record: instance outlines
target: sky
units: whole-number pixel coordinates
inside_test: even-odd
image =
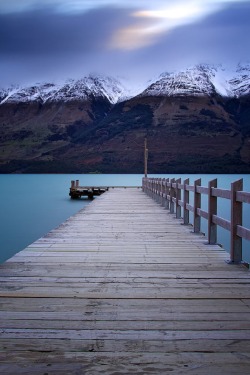
[[[16,84],[26,84],[45,81],[56,81],[68,78],[79,78],[94,73],[124,77],[138,84],[156,77],[161,73],[185,68],[194,64],[205,63],[233,65],[250,60],[250,0],[0,0],[0,87]]]

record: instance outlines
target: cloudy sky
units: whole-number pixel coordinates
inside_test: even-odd
[[[152,78],[165,71],[182,68],[198,63],[225,63],[229,65],[250,60],[250,0],[0,0],[0,87],[14,83],[28,83],[47,80],[58,80],[66,78],[77,78],[92,73],[118,75],[130,78],[135,82]]]

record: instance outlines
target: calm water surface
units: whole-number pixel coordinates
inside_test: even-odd
[[[98,174],[78,175],[14,175],[0,175],[0,263],[9,258],[19,251],[23,249],[28,245],[44,235],[81,209],[85,207],[89,202],[85,199],[77,200],[71,200],[68,194],[71,180],[79,179],[81,185],[85,185],[98,186],[102,185],[115,186],[140,186],[143,175],[102,175]],[[250,191],[250,175],[161,175],[150,175],[150,177],[190,178],[190,183],[200,177],[202,178],[202,185],[207,187],[207,182],[217,177],[218,179],[218,187],[226,189],[230,189],[230,183],[243,177],[244,181],[244,191]],[[219,215],[226,219],[230,219],[230,202],[226,200],[219,200]],[[218,241],[227,249],[229,248],[229,232],[219,229]],[[245,205],[244,210],[244,225],[250,229],[250,205]],[[244,259],[250,263],[250,243],[244,240]],[[206,232],[206,221],[202,219],[202,231]],[[206,209],[207,201],[203,199],[202,204],[202,208]]]

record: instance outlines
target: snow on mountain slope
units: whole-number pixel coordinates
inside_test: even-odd
[[[43,103],[57,101],[69,101],[86,100],[96,98],[104,98],[113,104],[126,100],[136,96],[182,96],[191,95],[195,96],[212,95],[217,94],[228,97],[239,97],[243,95],[250,94],[250,63],[240,64],[234,69],[229,69],[219,65],[200,64],[177,72],[166,72],[161,74],[158,78],[139,85],[128,79],[122,78],[118,78],[92,74],[81,79],[70,79],[61,83],[41,83],[30,86],[24,87],[13,86],[8,89],[0,89],[0,104],[8,103],[27,102],[38,102]]]
[[[102,97],[107,99],[112,103],[116,103],[126,90],[124,86],[116,79],[112,77],[108,77],[89,75],[90,76],[77,80],[70,79],[60,84],[48,83],[44,83],[26,87],[17,87],[6,90],[0,90],[0,104],[6,103],[27,102],[39,101],[43,103],[54,101],[64,101],[85,100],[89,98],[93,98]]]
[[[52,95],[47,100],[54,101],[65,101],[82,100],[93,97],[102,97],[107,99],[113,104],[117,102],[121,95],[123,95],[125,89],[119,81],[112,77],[107,77],[90,75],[78,80],[69,80]]]
[[[240,96],[246,95],[250,93],[250,63],[245,63],[247,64],[238,64],[235,77],[229,80],[230,85],[232,90],[233,96],[239,97]]]
[[[188,95],[210,95],[214,93],[215,89],[211,81],[202,66],[198,65],[193,68],[191,68],[178,72],[168,73],[164,73],[161,75],[159,80],[149,86],[141,95],[144,96],[157,96],[161,95],[166,96],[174,96],[179,95],[183,96]]]
[[[216,94],[229,97],[237,97],[248,94],[250,93],[250,64],[239,64],[235,70],[229,69],[219,65],[200,64],[182,71],[169,73],[170,72],[163,73],[156,82],[152,84],[139,95],[142,96],[181,96],[190,95],[199,96]]]

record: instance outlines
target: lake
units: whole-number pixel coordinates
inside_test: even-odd
[[[0,221],[1,225],[0,230],[0,263],[9,258],[19,251],[23,249],[28,245],[44,235],[81,209],[90,203],[87,199],[75,200],[71,200],[68,194],[71,180],[79,179],[80,185],[103,186],[101,185],[114,186],[141,186],[141,183],[143,175],[124,174],[120,175],[85,174],[18,174],[4,175],[0,175],[0,202],[1,206],[0,217]],[[190,184],[198,178],[202,178],[202,185],[207,186],[208,181],[218,177],[218,187],[226,189],[230,189],[230,183],[241,178],[244,178],[244,190],[250,192],[250,175],[149,175],[149,177],[174,178],[190,178]],[[230,219],[230,201],[219,199],[218,215],[226,219]],[[228,251],[229,245],[229,233],[219,227],[218,232],[218,240]],[[245,205],[244,210],[243,225],[250,228],[250,205]],[[250,263],[250,256],[249,241],[244,241],[244,260]],[[202,218],[202,231],[206,233],[207,222]],[[206,199],[202,200],[202,208],[206,209]]]

